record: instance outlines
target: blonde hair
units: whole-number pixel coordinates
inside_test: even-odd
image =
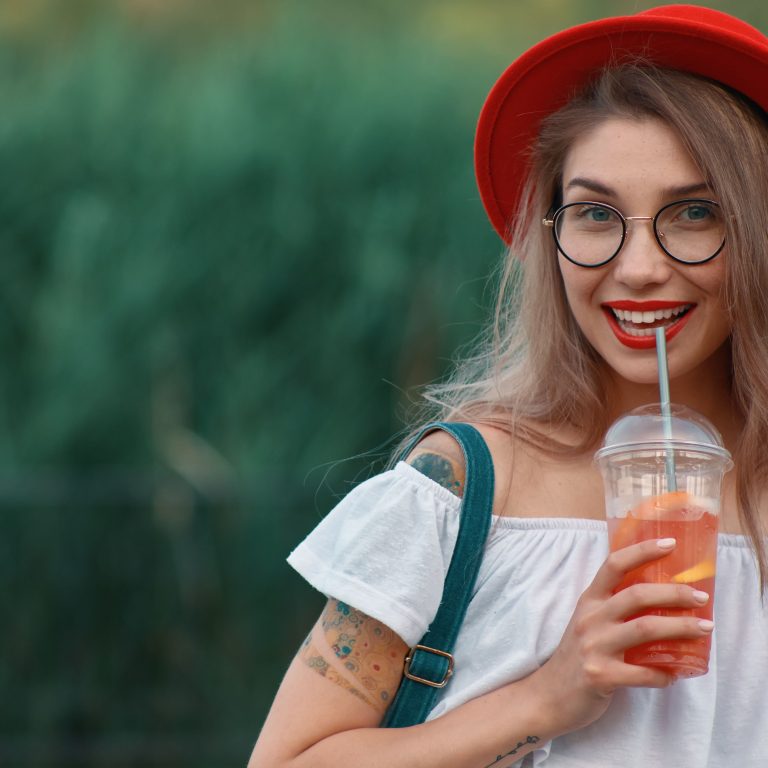
[[[656,68],[643,61],[607,68],[587,90],[545,120],[531,155],[531,172],[516,216],[510,227],[511,243],[503,268],[492,332],[482,339],[475,356],[462,363],[448,382],[427,389],[429,418],[489,423],[504,428],[552,455],[576,455],[595,447],[607,429],[606,394],[599,370],[600,359],[581,332],[569,310],[550,234],[540,224],[543,214],[559,201],[563,160],[575,138],[609,117],[659,118],[676,130],[722,206],[729,213],[726,236],[730,253],[738,255],[726,262],[725,298],[731,321],[732,395],[746,422],[735,452],[737,496],[740,518],[753,543],[763,586],[768,582],[768,568],[758,507],[767,467],[763,449],[768,442],[768,304],[763,298],[768,282],[768,122],[762,110],[720,84],[686,73]],[[581,438],[567,444],[546,436],[552,426],[569,426]]]

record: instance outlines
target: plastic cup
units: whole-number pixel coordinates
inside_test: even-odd
[[[672,404],[668,415],[663,415],[659,403],[640,407],[619,418],[609,429],[594,459],[603,473],[607,522],[611,552],[644,540],[672,537],[678,542],[670,554],[628,573],[619,589],[638,583],[684,583],[708,593],[711,597],[705,605],[694,609],[654,609],[637,615],[692,616],[712,620],[722,476],[732,467],[731,458],[714,426],[701,415],[686,407]],[[708,672],[711,635],[693,640],[668,640],[644,644],[627,650],[624,657],[627,663],[659,668],[678,677],[694,677]],[[674,479],[669,474],[670,466],[674,467]]]

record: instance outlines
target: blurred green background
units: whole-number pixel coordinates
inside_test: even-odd
[[[285,555],[352,485],[381,467],[423,385],[442,376],[459,348],[478,334],[492,306],[491,274],[502,250],[482,212],[471,172],[473,125],[487,89],[511,59],[534,41],[569,24],[650,7],[653,3],[550,0],[379,0],[370,2],[261,0],[4,0],[0,5],[0,361],[0,766],[244,766],[284,669],[323,603],[286,565]],[[760,0],[712,4],[768,29],[768,11]]]

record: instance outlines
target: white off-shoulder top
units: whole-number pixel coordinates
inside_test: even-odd
[[[715,620],[709,674],[677,682],[667,689],[620,689],[605,714],[591,726],[538,745],[532,764],[549,768],[646,768],[659,765],[680,768],[763,768],[768,765],[768,610],[761,597],[754,556],[745,536],[720,534],[714,608]],[[347,603],[389,626],[411,646],[421,638],[437,611],[458,528],[461,499],[410,466],[404,463],[359,485],[335,507],[291,554],[287,561],[316,589]],[[494,517],[473,597],[454,650],[456,670],[428,719],[435,718],[469,700],[528,675],[547,660],[558,644],[578,599],[607,555],[607,532],[604,522],[584,519]]]

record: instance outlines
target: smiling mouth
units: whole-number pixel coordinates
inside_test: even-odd
[[[608,306],[605,307],[612,315],[621,331],[631,336],[638,337],[654,337],[656,327],[662,327],[669,329],[685,317],[694,305],[690,304],[682,304],[678,306],[662,309],[640,311],[620,309]]]

